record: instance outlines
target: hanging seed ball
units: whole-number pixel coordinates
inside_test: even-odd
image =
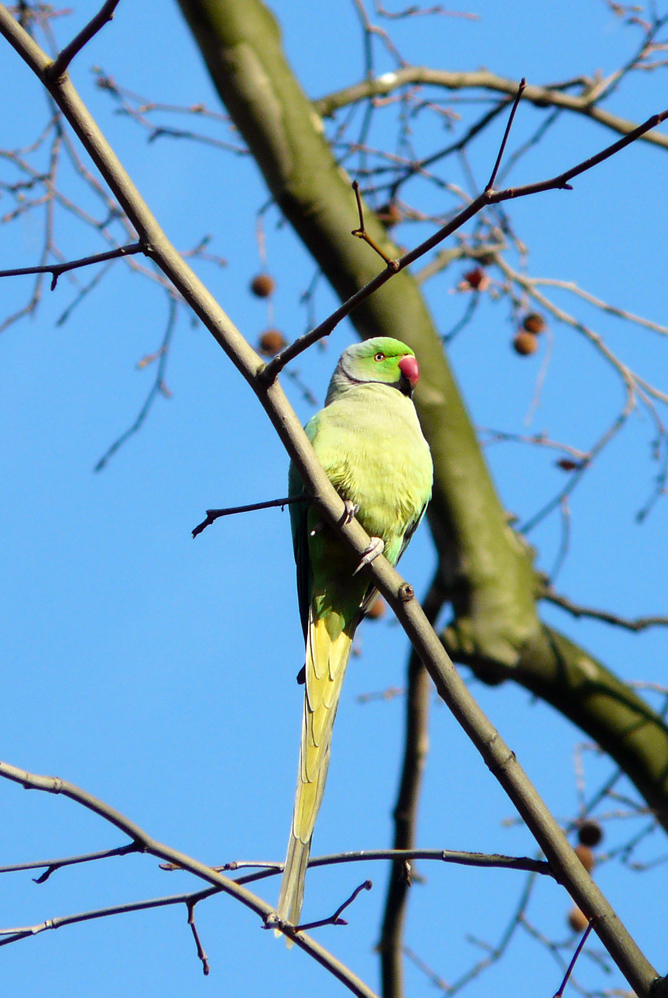
[[[371,605],[367,613],[367,617],[370,619],[375,620],[379,619],[385,616],[387,608],[385,602],[381,596],[378,596],[374,602]]]
[[[274,292],[276,285],[274,278],[269,273],[260,273],[254,277],[250,284],[250,288],[253,294],[261,298],[269,297]]]
[[[528,313],[523,320],[523,327],[526,331],[536,335],[541,333],[545,329],[546,325],[545,319],[538,313]]]
[[[527,356],[535,353],[538,348],[538,341],[536,336],[532,333],[525,331],[519,330],[513,339],[512,346],[517,353],[523,356]]]
[[[595,858],[590,846],[579,844],[575,846],[574,850],[587,872],[590,874],[595,864]]]
[[[276,329],[268,329],[260,336],[259,343],[259,350],[262,355],[273,357],[288,344],[282,333]]]
[[[569,458],[561,458],[556,463],[557,466],[563,470],[568,472],[580,469],[582,466],[581,462],[575,461]],[[584,843],[585,844],[590,845],[589,841]]]
[[[587,820],[581,824],[578,830],[578,837],[579,841],[583,846],[592,847],[596,847],[601,841],[603,837],[603,830],[597,821],[591,820]]]
[[[573,907],[568,914],[568,923],[571,929],[575,932],[581,933],[587,929],[589,922],[587,918],[584,914],[578,907]]]
[[[482,267],[477,267],[464,274],[464,279],[470,287],[471,289],[484,291],[489,283],[489,279],[485,271]]]
[[[403,217],[402,211],[395,202],[388,202],[377,209],[377,217],[386,228],[390,228],[400,222]]]

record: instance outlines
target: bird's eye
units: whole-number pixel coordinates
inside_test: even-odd
[[[374,356],[374,361],[379,362],[383,361],[385,358],[385,356],[381,351]]]

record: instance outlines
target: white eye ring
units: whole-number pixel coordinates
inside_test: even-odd
[[[374,356],[374,361],[378,362],[382,361],[386,359],[384,354],[380,352]]]

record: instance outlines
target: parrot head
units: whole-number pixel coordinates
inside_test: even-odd
[[[327,403],[345,390],[362,384],[375,383],[385,384],[397,389],[410,398],[419,378],[419,367],[413,351],[400,341],[387,337],[375,337],[352,345],[343,352],[331,380],[327,396]]]

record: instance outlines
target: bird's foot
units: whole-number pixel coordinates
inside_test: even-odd
[[[360,506],[349,500],[344,500],[345,511],[341,520],[341,525],[345,526],[351,523],[359,511]]]
[[[384,550],[384,543],[382,539],[378,537],[372,537],[368,546],[365,551],[359,564],[353,573],[353,576],[357,574],[361,569],[376,559]]]

